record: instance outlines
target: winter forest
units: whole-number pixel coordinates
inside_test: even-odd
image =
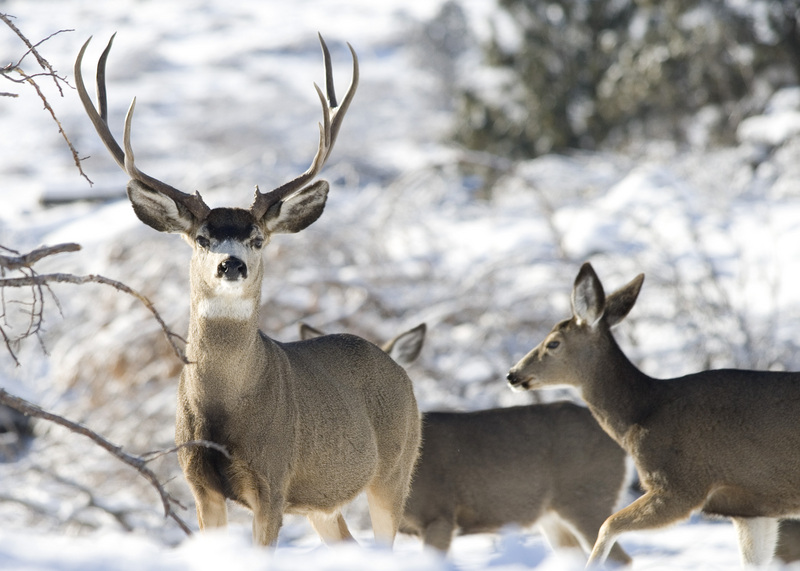
[[[535,527],[455,537],[448,556],[424,547],[418,537],[399,535],[393,552],[375,547],[365,499],[360,496],[343,514],[359,545],[325,546],[303,516],[286,515],[275,550],[252,547],[250,511],[230,505],[228,531],[198,535],[195,505],[174,451],[176,396],[189,317],[189,247],[178,236],[156,232],[138,220],[124,191],[128,180],[98,138],[75,90],[73,63],[90,35],[83,69],[91,92],[94,65],[111,35],[116,34],[107,69],[109,126],[119,141],[130,100],[138,100],[131,139],[142,170],[186,192],[200,191],[209,206],[249,206],[255,186],[271,189],[305,171],[316,150],[320,110],[313,84],[325,82],[317,32],[330,48],[338,94],[345,93],[351,73],[350,43],[360,59],[360,85],[321,177],[331,185],[323,216],[300,234],[276,235],[265,249],[259,327],[283,343],[299,339],[301,322],[328,333],[349,332],[379,344],[424,322],[428,328],[420,355],[406,367],[421,411],[464,411],[581,399],[570,387],[515,393],[505,380],[510,368],[571,313],[570,292],[581,264],[589,260],[610,292],[642,273],[646,276],[637,304],[613,334],[625,353],[646,374],[665,379],[712,368],[800,371],[800,3],[794,0],[636,2],[632,0],[299,0],[172,0],[0,0],[0,303],[0,402],[14,396],[74,425],[0,408],[0,569],[275,569],[518,570],[583,569],[584,554],[552,548]],[[633,569],[737,569],[740,564],[736,535],[728,520],[697,515],[667,528],[622,534],[618,542],[633,559]],[[620,507],[639,494],[633,468]],[[787,549],[773,568],[793,568]],[[781,537],[800,550],[800,533]]]

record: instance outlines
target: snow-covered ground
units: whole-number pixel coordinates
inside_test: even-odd
[[[281,236],[268,247],[262,327],[277,339],[295,339],[301,319],[328,331],[349,330],[378,341],[425,320],[430,331],[422,357],[410,370],[422,409],[472,409],[529,402],[536,396],[509,392],[503,381],[508,368],[568,312],[568,293],[580,263],[590,259],[610,290],[643,271],[648,276],[639,303],[617,337],[644,371],[664,378],[711,366],[800,369],[797,345],[800,310],[800,139],[796,125],[800,98],[792,89],[778,93],[766,113],[741,124],[739,146],[707,152],[678,150],[668,143],[647,141],[637,157],[599,153],[544,157],[513,165],[451,147],[445,137],[453,119],[454,91],[443,78],[463,77],[479,60],[473,46],[456,61],[441,57],[441,34],[452,33],[438,16],[441,0],[149,1],[10,0],[0,7],[34,43],[61,29],[72,29],[43,43],[40,50],[60,74],[72,79],[72,65],[81,43],[93,35],[84,66],[86,77],[110,34],[118,32],[108,67],[110,121],[118,137],[130,98],[137,96],[133,143],[139,168],[186,191],[198,189],[211,205],[248,205],[254,183],[266,190],[304,171],[315,150],[319,109],[312,83],[323,81],[316,31],[322,32],[332,50],[339,94],[345,90],[351,72],[347,41],[359,52],[362,82],[324,175],[333,185],[323,218],[298,236]],[[82,438],[40,423],[30,451],[15,462],[0,464],[0,569],[210,569],[222,565],[245,569],[578,569],[583,563],[550,552],[539,536],[511,530],[499,536],[458,537],[448,560],[423,551],[415,538],[400,538],[395,554],[368,548],[323,548],[303,520],[288,517],[276,553],[250,548],[248,514],[234,510],[229,534],[188,539],[160,518],[158,497],[138,477]],[[63,242],[79,242],[84,250],[45,261],[36,270],[104,274],[148,294],[173,330],[186,330],[188,248],[175,236],[160,236],[137,221],[123,195],[126,180],[101,145],[71,88],[60,99],[50,81],[40,80],[45,93],[80,155],[93,187],[80,177],[53,121],[31,89],[6,83],[0,89],[21,93],[18,99],[0,98],[0,244],[20,251]],[[176,378],[180,367],[149,313],[135,300],[105,287],[54,286],[62,311],[47,297],[45,348],[30,340],[19,348],[20,367],[0,355],[0,386],[89,426],[135,453],[170,447]],[[634,558],[634,569],[732,569],[739,563],[731,524],[695,519],[665,530],[625,535],[620,542]],[[471,177],[459,175],[458,163],[490,161],[505,169],[489,201]],[[194,522],[191,500],[174,457],[163,458],[153,467],[189,507],[184,519]],[[462,0],[467,23],[478,38],[485,34],[491,2]],[[17,37],[1,27],[0,52],[5,63],[25,53]],[[116,195],[118,200],[43,206],[40,200]],[[371,543],[358,506],[349,515],[364,544]],[[10,311],[6,322],[19,326],[20,314]]]

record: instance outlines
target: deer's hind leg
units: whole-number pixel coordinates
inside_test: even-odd
[[[449,550],[455,530],[455,523],[453,518],[449,517],[441,517],[428,523],[424,530],[423,537],[424,545],[430,547],[437,549],[445,553]]]
[[[391,547],[397,533],[402,515],[406,494],[399,490],[394,490],[389,486],[374,484],[368,488],[366,493],[375,542]]]
[[[410,461],[400,463],[387,474],[378,474],[367,487],[366,492],[372,526],[376,543],[392,546],[402,518],[406,501],[410,488],[411,473],[416,459],[416,450]]]
[[[201,530],[224,527],[227,525],[227,509],[225,497],[220,493],[212,489],[195,485],[190,485],[195,499],[198,522]]]
[[[752,518],[741,518],[733,517],[731,519],[737,532],[739,547],[743,565],[748,566],[762,566],[768,564],[772,559],[774,555],[778,537],[778,527],[779,523],[777,519],[760,517]]]
[[[330,544],[342,541],[354,541],[354,540],[340,511],[337,511],[333,513],[313,512],[307,515],[307,517],[314,529],[326,544]]]

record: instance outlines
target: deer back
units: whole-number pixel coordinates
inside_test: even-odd
[[[568,512],[578,502],[601,504],[600,519],[612,512],[626,481],[625,453],[600,428],[587,409],[570,403],[553,403],[512,407],[470,412],[428,412],[423,414],[423,447],[405,512],[406,526],[420,535],[428,524],[440,518],[452,520],[465,533],[493,531],[507,524],[532,525],[548,510]]]

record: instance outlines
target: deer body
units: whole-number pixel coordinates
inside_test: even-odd
[[[422,537],[425,545],[447,552],[455,535],[494,532],[507,525],[527,527],[537,525],[554,548],[572,548],[590,552],[602,523],[614,511],[627,481],[625,453],[599,426],[587,408],[570,403],[549,403],[466,412],[427,412],[423,414],[422,447],[400,528],[402,532]],[[419,355],[426,329],[423,324],[393,338],[381,347],[399,363],[406,366]],[[632,561],[619,545],[614,545],[609,556],[622,565]],[[300,331],[302,340],[325,334],[302,323]]]
[[[320,37],[325,62],[327,98],[317,89],[323,109],[319,148],[310,168],[297,178],[266,194],[258,190],[251,208],[209,208],[198,194],[188,195],[137,170],[130,142],[133,103],[125,120],[124,152],[110,133],[105,115],[104,69],[111,41],[101,57],[97,73],[100,113],[95,108],[83,85],[80,67],[87,40],[75,63],[76,83],[81,100],[99,135],[119,165],[130,175],[127,194],[139,219],[158,231],[180,233],[194,250],[190,264],[191,311],[187,349],[188,362],[182,371],[178,392],[176,443],[180,445],[195,440],[208,440],[224,446],[229,454],[205,447],[181,447],[179,461],[194,495],[201,529],[227,524],[226,498],[234,500],[253,510],[253,538],[259,545],[275,544],[284,512],[305,514],[325,542],[352,538],[341,515],[341,507],[366,489],[376,540],[391,544],[397,531],[419,447],[420,419],[410,380],[403,369],[376,346],[355,336],[335,335],[298,343],[279,343],[262,334],[257,325],[264,272],[262,250],[274,233],[296,233],[314,222],[323,211],[329,187],[326,181],[312,182],[328,157],[358,81],[358,65],[354,51],[353,83],[340,104],[335,101],[329,51]]]
[[[641,275],[626,286],[606,297],[594,270],[586,263],[577,277],[573,294],[573,318],[558,324],[542,342],[511,369],[508,378],[513,387],[531,389],[557,384],[578,386],[591,411],[605,431],[634,458],[646,494],[610,517],[603,525],[589,562],[603,562],[615,538],[624,531],[662,527],[688,517],[695,510],[732,518],[739,535],[740,550],[744,564],[766,564],[774,553],[779,518],[800,514],[800,430],[795,420],[800,419],[800,374],[735,370],[712,370],[667,380],[656,380],[639,371],[620,350],[609,329],[625,317],[634,304],[644,279]]]
[[[494,532],[507,525],[532,526],[538,523],[552,547],[577,548],[590,552],[602,523],[615,509],[627,480],[624,451],[603,432],[587,409],[570,403],[550,403],[466,412],[427,412],[423,414],[423,446],[405,511],[401,531],[421,536],[426,544],[447,551],[455,533],[466,534]],[[619,563],[630,563],[630,557],[616,544],[610,556]]]

